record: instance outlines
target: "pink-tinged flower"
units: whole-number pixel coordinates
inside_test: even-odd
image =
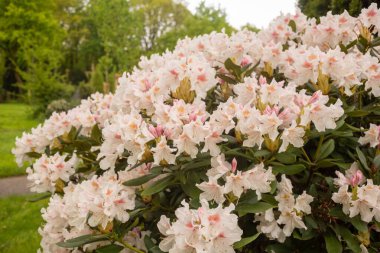
[[[370,144],[370,146],[374,148],[378,146],[380,143],[380,126],[373,124],[371,122],[369,130],[365,132],[365,135],[359,138],[358,142],[362,145]]]
[[[175,213],[177,219],[170,224],[170,220],[163,215],[158,223],[159,231],[165,236],[159,245],[160,249],[166,252],[234,252],[233,248],[233,244],[241,239],[242,231],[237,224],[238,218],[235,214],[230,214],[235,207],[231,204],[229,207],[223,208],[221,204],[215,208],[210,208],[207,201],[203,200],[199,209],[190,209],[188,204],[184,201],[182,203],[183,207],[178,208]]]

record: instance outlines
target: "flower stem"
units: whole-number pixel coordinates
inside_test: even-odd
[[[145,252],[140,250],[133,246],[127,243],[122,240],[118,241],[122,244],[123,244],[123,246],[137,253],[145,253]]]

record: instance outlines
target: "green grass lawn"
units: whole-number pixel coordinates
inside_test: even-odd
[[[14,156],[11,154],[11,150],[14,146],[16,136],[21,136],[23,131],[29,131],[33,127],[37,126],[39,121],[32,118],[32,114],[30,106],[24,104],[12,103],[8,103],[4,104],[0,104],[0,172],[0,177],[4,177],[18,175],[25,173],[25,168],[18,168],[15,162]]]
[[[40,211],[41,208],[47,205],[48,199],[41,200],[33,203],[27,201],[37,195],[30,195],[28,196],[17,196],[2,198],[0,198],[0,253],[35,253],[39,247],[40,237],[37,231],[42,222]]]

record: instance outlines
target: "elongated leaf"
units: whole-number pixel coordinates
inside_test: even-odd
[[[280,162],[286,164],[294,164],[296,162],[296,158],[297,158],[295,154],[290,153],[286,152],[287,153],[280,153],[276,154],[276,159]]]
[[[322,144],[319,154],[317,154],[316,158],[317,160],[321,160],[327,157],[334,151],[335,147],[335,143],[333,139],[331,139]]]
[[[261,233],[258,233],[254,235],[249,237],[243,238],[238,242],[234,243],[233,247],[235,248],[233,249],[239,249],[245,246],[254,241],[258,238]]]
[[[189,170],[199,168],[205,168],[205,169],[210,166],[211,162],[211,160],[209,159],[204,159],[206,160],[202,160],[198,162],[193,163],[193,162],[187,164],[183,166],[184,171],[185,170]]]
[[[139,186],[151,180],[152,179],[156,178],[159,174],[147,174],[149,175],[144,175],[144,176],[129,180],[123,183],[123,185],[128,186]]]
[[[248,204],[250,203],[245,203],[237,205],[236,210],[238,211],[239,215],[239,216],[243,216],[248,213],[259,213],[264,212],[269,209],[274,207],[274,206],[268,203],[264,202],[256,202],[258,203]]]
[[[95,125],[94,125],[91,131],[91,139],[95,140],[97,143],[101,143],[102,133],[102,132],[97,124]]]
[[[154,194],[163,190],[171,184],[174,180],[173,174],[163,178],[159,180],[149,187],[144,190],[141,194],[143,196],[148,196]]]
[[[373,163],[375,167],[375,168],[380,169],[380,155],[378,155],[374,158]]]
[[[119,253],[122,249],[123,251],[124,247],[119,245],[113,244],[109,245],[107,245],[99,248],[94,252],[99,253]]]
[[[355,217],[350,219],[351,224],[359,231],[364,232],[368,231],[368,227],[367,223],[366,223],[359,218],[359,216],[357,216]]]
[[[336,224],[335,226],[335,230],[336,234],[341,236],[347,244],[347,245],[353,252],[357,253],[361,252],[361,249],[358,241],[356,237],[352,234],[350,230],[343,226]]]
[[[279,173],[289,175],[293,175],[301,172],[306,169],[305,165],[301,164],[294,164],[294,165],[276,166],[273,167],[273,173],[277,174]]]
[[[342,247],[341,243],[338,239],[333,233],[329,231],[330,232],[325,233],[324,236],[325,241],[326,245],[326,249],[328,253],[341,253],[342,251]]]
[[[87,244],[100,241],[104,241],[109,239],[107,234],[98,235],[94,235],[90,234],[91,235],[86,235],[80,236],[76,238],[70,239],[66,241],[57,243],[58,246],[66,248],[74,248],[82,246],[86,244]]]
[[[156,245],[155,244],[152,239],[148,236],[146,235],[144,238],[144,242],[146,247],[148,251],[148,253],[164,253],[164,252],[160,250],[158,246]]]
[[[359,159],[364,168],[368,171],[370,171],[370,169],[367,164],[366,158],[364,154],[360,149],[361,148],[357,147],[356,150]]]
[[[40,196],[34,198],[28,199],[28,202],[37,202],[37,201],[51,197],[51,193],[46,193],[48,194],[44,194]]]

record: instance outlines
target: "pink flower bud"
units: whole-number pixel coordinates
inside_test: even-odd
[[[251,63],[250,59],[246,57],[244,57],[241,62],[240,65],[243,67]]]
[[[262,85],[266,84],[267,82],[266,78],[264,76],[260,76],[259,80],[259,84]]]
[[[232,173],[236,173],[235,172],[237,169],[237,160],[234,158],[231,163],[231,167]]]
[[[198,116],[194,113],[191,113],[189,116],[189,121],[196,121],[197,117]]]
[[[156,130],[156,134],[157,132],[158,136],[161,136],[164,132],[164,130],[162,126],[161,125],[157,125]]]
[[[156,138],[160,136],[158,135],[155,127],[151,125],[149,125],[148,129],[151,134]]]
[[[362,181],[363,177],[363,175],[361,171],[359,170],[357,170],[353,176],[349,179],[349,182],[351,186],[356,186]]]
[[[314,93],[310,99],[308,103],[311,104],[316,102],[320,97],[320,92],[318,91],[316,92],[314,92]]]

